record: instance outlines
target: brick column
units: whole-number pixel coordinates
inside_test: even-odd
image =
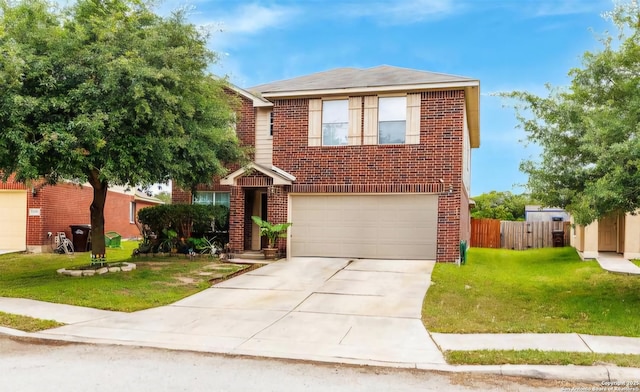
[[[231,189],[229,218],[229,244],[231,251],[236,253],[244,251],[244,225],[245,203],[245,194],[243,188],[236,186],[232,186]]]
[[[273,224],[286,223],[287,221],[288,193],[288,189],[284,186],[272,186],[268,188],[267,199],[267,203],[268,221]],[[286,238],[278,238],[276,246],[280,251],[285,252],[286,250]]]
[[[460,226],[460,207],[461,203],[460,188],[450,193],[440,194],[438,201],[438,223],[437,246],[437,262],[455,262],[459,256]]]

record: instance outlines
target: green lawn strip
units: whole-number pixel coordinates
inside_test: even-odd
[[[444,352],[446,361],[450,364],[461,365],[498,365],[509,364],[546,365],[577,365],[590,366],[600,364],[610,364],[622,367],[640,367],[640,355],[584,353],[574,352],[540,351],[538,350],[479,350],[475,351],[448,351]]]
[[[557,248],[535,249],[524,251],[473,248],[469,250],[467,264],[463,266],[442,263],[435,266],[432,276],[433,283],[428,290],[423,305],[423,321],[427,329],[433,332],[452,333],[581,333],[597,335],[627,336],[636,337],[640,335],[640,279],[636,276],[631,276],[607,273],[600,268],[596,261],[581,261],[574,248]]]
[[[129,261],[137,264],[137,269],[130,272],[119,272],[87,277],[73,277],[56,274],[57,269],[90,264],[90,253],[77,253],[73,255],[43,254],[10,254],[0,256],[0,296],[23,298],[109,310],[130,312],[168,304],[210,287],[208,280],[212,277],[232,274],[247,267],[246,265],[226,264],[214,264],[215,258],[201,257],[191,260],[183,255],[168,257],[141,257],[131,258],[132,250],[137,247],[137,242],[122,241],[123,249],[107,249],[107,262]],[[202,271],[213,275],[201,275]],[[206,269],[212,265],[216,269]]]
[[[46,320],[2,312],[0,312],[0,326],[7,327],[27,332],[35,332],[53,328],[65,325],[65,324],[50,320]]]
[[[635,260],[631,260],[633,263],[639,267],[640,267],[640,260],[636,259]]]

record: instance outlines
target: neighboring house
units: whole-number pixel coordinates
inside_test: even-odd
[[[602,219],[595,221],[587,226],[573,225],[571,239],[571,245],[576,248],[583,258],[596,258],[599,252],[614,252],[622,254],[624,258],[631,259],[640,259],[640,237],[638,234],[640,231],[640,215],[614,213]]]
[[[50,251],[54,243],[53,238],[57,232],[64,232],[68,238],[72,238],[70,225],[90,225],[90,212],[89,208],[93,198],[93,191],[90,185],[81,186],[70,183],[63,183],[53,186],[43,186],[27,187],[23,184],[10,181],[0,183],[0,250],[8,250],[37,252]],[[105,232],[115,231],[124,238],[140,238],[140,232],[136,224],[137,211],[145,207],[163,203],[159,200],[134,190],[127,190],[121,187],[114,187],[108,190],[105,208]],[[48,236],[49,231],[53,236]]]
[[[530,222],[568,222],[570,219],[569,214],[564,210],[560,208],[552,207],[542,207],[538,205],[525,205],[525,221]]]
[[[273,223],[292,222],[287,238],[280,241],[281,249],[286,248],[288,256],[315,256],[361,258],[428,259],[449,262],[459,258],[459,242],[470,238],[469,192],[471,148],[479,148],[479,80],[464,77],[386,66],[365,69],[342,68],[262,85],[245,90],[233,88],[243,101],[235,130],[242,142],[255,148],[252,164],[216,181],[212,187],[200,186],[195,194],[173,188],[173,202],[220,203],[230,206],[230,247],[232,251],[258,250],[263,246],[257,228],[251,221],[251,215],[257,215]]]

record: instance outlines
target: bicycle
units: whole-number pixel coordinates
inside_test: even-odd
[[[56,247],[55,252],[61,254],[74,254],[74,247],[72,241],[67,238],[65,232],[58,232],[55,238]]]

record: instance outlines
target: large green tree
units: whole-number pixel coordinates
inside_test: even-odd
[[[207,33],[186,22],[184,12],[177,12],[168,17],[157,16],[145,0],[82,0],[60,11],[43,0],[0,1],[0,169],[5,179],[13,174],[16,180],[26,182],[44,180],[51,184],[66,180],[88,182],[93,188],[94,198],[90,208],[92,231],[92,258],[103,258],[105,253],[104,224],[104,205],[109,185],[147,185],[172,179],[182,186],[190,187],[211,181],[213,176],[223,174],[226,163],[240,161],[245,156],[233,131],[234,111],[229,97],[225,92],[225,81],[213,77],[206,70],[217,58],[206,46]]]
[[[636,1],[618,6],[606,15],[618,28],[618,36],[607,35],[601,40],[602,48],[598,51],[584,53],[581,67],[570,70],[571,84],[563,89],[548,86],[548,97],[540,97],[527,92],[516,91],[502,95],[517,99],[516,110],[519,121],[529,140],[542,148],[540,159],[523,161],[520,169],[529,176],[528,186],[533,197],[545,205],[562,207],[572,213],[577,223],[587,224],[612,212],[633,212],[640,208],[640,10]]]

